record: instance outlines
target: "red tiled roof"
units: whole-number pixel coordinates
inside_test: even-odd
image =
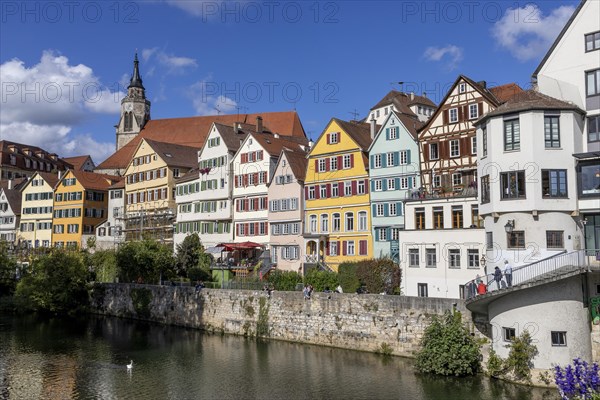
[[[72,173],[78,181],[85,189],[106,190],[115,183],[122,179],[122,177],[115,176],[84,171],[79,171],[71,170]]]
[[[139,142],[143,137],[163,142],[168,142],[187,146],[202,147],[207,136],[212,123],[216,122],[232,126],[233,122],[256,123],[256,117],[261,116],[266,130],[289,136],[305,136],[304,130],[297,114],[294,110],[290,112],[272,112],[238,115],[238,114],[165,119],[153,120],[148,121],[141,133],[95,168],[100,169],[126,168]]]
[[[297,180],[303,182],[305,179],[308,161],[306,157],[306,153],[302,152],[292,151],[284,148],[283,153],[285,153],[287,159],[291,170]]]
[[[360,146],[363,151],[367,151],[370,146],[372,141],[370,129],[370,124],[365,122],[361,122],[353,121],[350,122],[334,118],[332,120],[336,121],[341,128]],[[376,130],[380,129],[380,125],[376,125]]]
[[[308,140],[304,137],[297,137],[281,136],[277,137],[274,135],[267,133],[249,133],[265,150],[272,157],[278,157],[283,149],[289,149],[293,151],[302,151],[301,146],[308,147]]]
[[[518,84],[514,83],[510,83],[498,86],[489,88],[489,90],[501,103],[505,102],[513,96],[519,93],[523,92],[523,90]]]
[[[39,171],[39,168],[34,169],[31,162],[30,167],[26,167],[25,158],[34,161],[48,163],[52,164],[52,169],[65,170],[71,167],[71,164],[58,157],[55,161],[50,158],[50,154],[57,156],[39,147],[15,142],[4,140],[0,140],[0,165],[5,165],[8,167],[15,168],[30,172]],[[16,161],[14,165],[10,163],[10,153],[16,156]],[[24,149],[29,149],[31,152],[31,156],[24,153]],[[14,146],[16,151],[16,152],[9,151],[9,146]]]
[[[80,156],[68,157],[62,158],[62,159],[72,165],[74,170],[81,170],[86,161],[89,159],[91,160],[91,156],[89,155],[84,155]]]

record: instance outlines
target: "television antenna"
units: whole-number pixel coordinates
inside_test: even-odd
[[[348,113],[352,115],[353,115],[353,120],[356,121],[357,121],[358,115],[360,115],[358,111],[355,109],[352,111]]]

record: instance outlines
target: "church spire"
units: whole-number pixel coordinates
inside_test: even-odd
[[[136,87],[138,88],[145,89],[142,83],[142,81],[141,77],[139,73],[139,63],[137,55],[137,51],[135,54],[134,63],[133,75],[132,76],[128,88]]]

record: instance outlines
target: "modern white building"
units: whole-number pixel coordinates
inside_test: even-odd
[[[272,263],[280,270],[294,271],[302,273],[302,269],[304,257],[303,245],[304,241],[302,234],[303,230],[304,196],[304,182],[306,171],[307,161],[305,152],[292,151],[284,148],[279,157],[273,177],[268,185],[268,194],[269,208],[268,217],[270,228],[270,253]]]
[[[561,252],[581,249],[583,245],[582,221],[577,212],[577,177],[572,154],[581,153],[585,112],[576,105],[552,98],[533,90],[529,90],[514,96],[498,108],[477,121],[478,165],[479,186],[481,203],[479,210],[485,221],[487,270],[489,274],[497,266],[501,266],[506,258],[514,267],[543,259]]]
[[[125,205],[125,180],[121,180],[108,188],[108,203],[107,220],[96,227],[96,249],[116,249],[123,242],[125,238],[123,233]]]
[[[575,212],[581,215],[584,225],[585,249],[600,249],[600,95],[600,17],[600,2],[593,0],[582,0],[577,8],[533,74],[533,82],[541,93],[575,104],[587,113],[582,130],[582,147],[574,153],[577,176],[577,196],[579,200]]]
[[[478,211],[477,197],[474,195],[416,199],[407,199],[405,203],[405,229],[399,231],[400,263],[402,270],[401,290],[403,294],[408,296],[454,298],[463,298],[463,285],[468,281],[485,274],[481,261],[485,235]]]

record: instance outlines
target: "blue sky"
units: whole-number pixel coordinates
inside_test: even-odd
[[[347,1],[241,1],[231,2],[188,0],[148,1],[107,1],[95,2],[0,1],[0,135],[5,139],[39,145],[64,156],[90,154],[98,164],[115,150],[114,128],[119,116],[119,103],[131,73],[133,56],[137,48],[146,94],[152,102],[152,119],[226,113],[297,110],[308,134],[315,140],[331,117],[350,119],[355,109],[361,118],[382,97],[402,80],[406,91],[424,92],[438,104],[459,73],[492,86],[514,81],[527,88],[531,74],[578,3],[572,0],[527,2]]]

